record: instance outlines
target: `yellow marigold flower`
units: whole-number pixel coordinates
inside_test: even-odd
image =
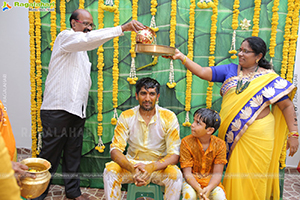
[[[111,120],[111,124],[114,125],[118,124],[117,123],[117,119],[116,118],[112,118]]]
[[[186,127],[190,127],[191,125],[191,123],[189,122],[184,122],[182,125]]]
[[[232,55],[231,58],[232,59],[236,59],[238,57],[236,55]]]

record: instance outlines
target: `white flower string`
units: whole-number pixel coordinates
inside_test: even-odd
[[[105,3],[106,5],[113,6],[114,5],[113,0],[106,0]]]
[[[111,123],[112,125],[116,125],[118,120],[118,114],[116,108],[114,108],[114,115],[112,119],[111,118]]]
[[[234,55],[231,56],[231,59],[236,59],[237,57],[236,52],[237,54],[236,48],[236,44],[235,46],[236,42],[236,30],[233,30],[232,40],[231,47],[229,53]]]
[[[136,76],[135,60],[135,57],[132,57],[131,64],[130,73],[128,78],[127,79],[128,82],[133,85],[137,83],[136,82],[138,79]]]
[[[174,79],[174,71],[173,60],[170,60],[170,66],[169,79],[169,83],[168,81],[167,85],[169,88],[174,88],[176,85],[176,83]]]

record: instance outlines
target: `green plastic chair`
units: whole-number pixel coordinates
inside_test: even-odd
[[[134,183],[129,183],[128,185],[127,200],[135,200],[140,197],[145,197],[152,198],[155,200],[163,200],[163,193],[161,187],[161,186],[151,183],[146,186],[137,187]]]

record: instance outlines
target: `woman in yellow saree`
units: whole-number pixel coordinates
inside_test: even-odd
[[[172,59],[180,59],[185,66],[193,73],[202,79],[214,82],[222,82],[221,93],[223,99],[220,113],[221,117],[221,125],[219,129],[219,137],[225,140],[227,147],[227,154],[228,164],[223,182],[226,191],[227,199],[232,200],[250,199],[253,200],[276,199],[280,199],[279,184],[279,157],[285,141],[287,138],[287,148],[290,148],[290,157],[295,154],[299,146],[297,121],[293,104],[291,100],[293,92],[295,88],[291,83],[280,77],[271,69],[271,65],[264,57],[267,50],[265,42],[260,37],[251,37],[245,39],[242,43],[238,53],[239,59],[239,65],[233,64],[214,66],[216,67],[202,67],[189,59],[178,50],[176,52]]]

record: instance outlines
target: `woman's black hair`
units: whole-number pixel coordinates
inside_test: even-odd
[[[200,108],[194,112],[194,117],[197,116],[202,122],[206,124],[206,129],[211,127],[214,128],[214,134],[217,131],[220,126],[221,120],[220,116],[217,111],[211,109],[205,108]]]
[[[267,50],[266,44],[261,38],[253,36],[254,37],[249,37],[243,40],[244,41],[242,42],[247,41],[252,50],[254,51],[256,55],[262,53],[262,58],[259,60],[258,65],[266,69],[272,69],[272,67],[271,63],[266,60],[265,57]]]

